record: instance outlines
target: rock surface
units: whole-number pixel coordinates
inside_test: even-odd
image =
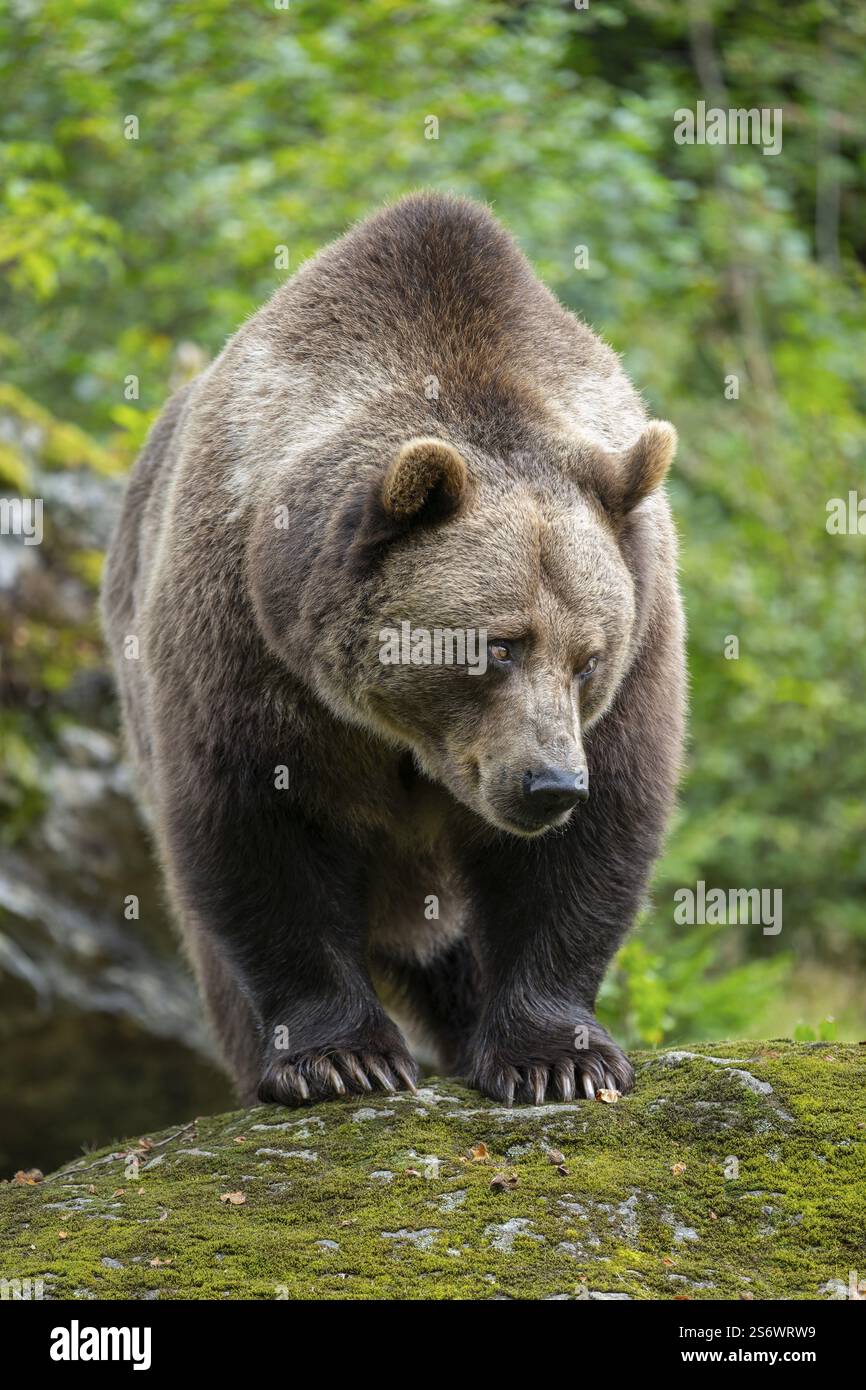
[[[866,1045],[732,1042],[636,1055],[637,1091],[615,1104],[583,1101],[506,1110],[451,1082],[426,1081],[415,1095],[378,1095],[291,1111],[272,1106],[220,1115],[81,1157],[42,1181],[23,1178],[0,1188],[0,1276],[47,1298],[555,1299],[827,1299],[847,1297],[852,1271],[866,1272]]]
[[[20,535],[0,535],[0,1046],[5,1064],[0,1070],[0,1175],[34,1162],[53,1167],[81,1145],[198,1109],[215,1110],[231,1103],[231,1090],[215,1067],[193,984],[170,929],[160,875],[134,804],[131,775],[121,761],[114,694],[95,612],[101,560],[121,502],[122,480],[87,466],[85,444],[35,408],[9,402],[0,386],[0,493],[4,450],[14,449],[24,493],[44,503],[43,543],[28,546]]]

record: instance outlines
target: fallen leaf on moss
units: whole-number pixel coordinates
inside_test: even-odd
[[[670,1172],[676,1176],[682,1175],[686,1170],[687,1165],[682,1162],[677,1162],[672,1165]]]
[[[479,1162],[486,1161],[490,1156],[487,1147],[483,1142],[479,1142],[471,1147],[470,1152],[472,1159]]]
[[[244,1193],[238,1191],[228,1193],[220,1194],[220,1201],[225,1204],[238,1205],[245,1204],[247,1199]]]
[[[159,1267],[171,1265],[173,1262],[173,1258],[163,1259],[157,1256],[151,1259],[149,1262],[150,1267]]]

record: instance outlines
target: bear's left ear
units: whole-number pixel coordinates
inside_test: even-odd
[[[619,454],[607,454],[601,462],[602,475],[598,480],[606,507],[615,515],[622,517],[628,513],[662,484],[666,476],[677,447],[677,432],[673,425],[666,421],[654,420],[648,423],[635,443]]]
[[[402,525],[423,521],[441,520],[457,509],[464,495],[467,483],[467,469],[463,458],[453,446],[438,438],[417,437],[404,444],[388,469],[382,486],[381,499],[385,511],[390,518]]]

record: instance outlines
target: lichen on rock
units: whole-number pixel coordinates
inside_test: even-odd
[[[800,1299],[845,1297],[852,1271],[866,1269],[866,1046],[794,1043],[731,1043],[636,1055],[636,1093],[612,1105],[583,1101],[505,1109],[452,1082],[427,1080],[416,1094],[369,1096],[290,1111],[271,1106],[215,1116],[76,1159],[42,1181],[11,1182],[0,1188],[0,1278],[41,1281],[45,1298],[557,1299]]]

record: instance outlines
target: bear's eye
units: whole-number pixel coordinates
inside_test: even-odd
[[[489,652],[494,661],[501,663],[507,663],[511,661],[513,656],[511,646],[506,642],[498,640],[494,640],[489,645]]]
[[[592,656],[584,668],[577,673],[578,680],[583,681],[589,678],[598,666],[599,657]]]

